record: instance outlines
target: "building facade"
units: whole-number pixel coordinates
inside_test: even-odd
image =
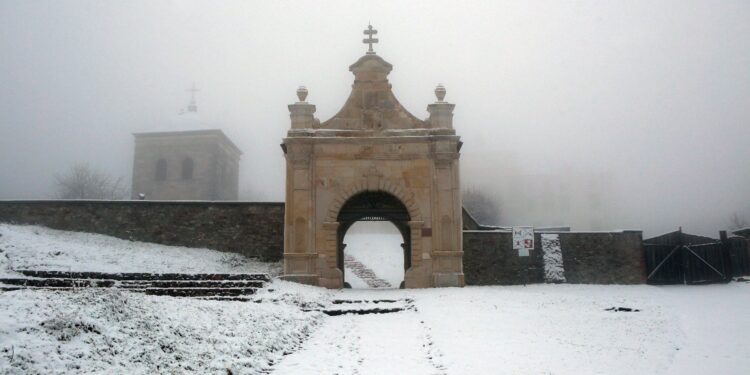
[[[242,152],[220,129],[205,129],[198,117],[194,94],[196,90],[193,86],[193,96],[186,112],[181,114],[172,131],[144,132],[134,134],[135,142],[132,185],[132,199],[163,200],[238,200],[238,190],[239,162]]]

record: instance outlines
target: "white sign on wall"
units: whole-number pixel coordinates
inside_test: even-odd
[[[529,256],[529,251],[534,249],[534,236],[533,227],[512,227],[513,239],[513,248],[519,252],[519,256]]]

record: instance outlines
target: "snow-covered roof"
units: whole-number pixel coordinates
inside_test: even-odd
[[[138,132],[158,132],[181,131],[201,130],[208,129],[217,128],[219,124],[210,120],[196,111],[182,111],[179,113],[173,115],[164,121],[141,128]]]
[[[242,151],[228,138],[222,130],[218,129],[198,129],[194,130],[166,131],[137,132],[132,134],[137,138],[154,137],[171,137],[190,136],[211,135],[215,135],[219,137],[231,147],[239,154],[241,155]]]

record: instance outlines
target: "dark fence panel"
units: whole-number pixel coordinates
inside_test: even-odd
[[[742,272],[744,266],[736,264],[732,261],[742,255],[732,256],[732,247],[741,245],[732,245],[732,241],[727,240],[724,232],[721,233],[721,240],[715,240],[705,237],[689,235],[678,231],[643,241],[644,247],[649,284],[699,284],[723,282],[727,282],[738,272]],[[738,249],[735,253],[741,253]]]
[[[680,284],[684,283],[684,273],[682,265],[682,252],[679,246],[674,245],[654,244],[644,243],[644,247],[648,277],[647,282],[650,284]]]
[[[721,242],[698,245],[683,246],[684,251],[683,256],[687,256],[686,267],[686,273],[685,277],[688,284],[697,284],[712,283],[728,281],[731,279],[731,266],[726,260],[726,250]]]
[[[750,250],[748,246],[748,240],[740,237],[733,237],[728,239],[728,244],[732,266],[732,272],[734,277],[750,275]]]

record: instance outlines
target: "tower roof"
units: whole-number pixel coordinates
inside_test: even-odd
[[[164,138],[175,139],[196,139],[199,137],[208,137],[216,139],[227,145],[239,155],[243,152],[228,138],[222,130],[218,129],[200,129],[198,130],[172,131],[140,132],[133,133],[133,136],[137,139],[150,139],[159,138],[166,139]]]

